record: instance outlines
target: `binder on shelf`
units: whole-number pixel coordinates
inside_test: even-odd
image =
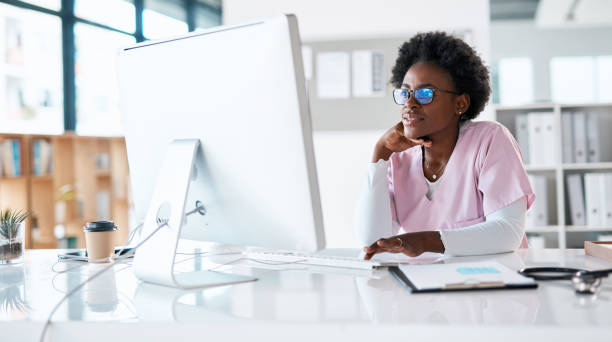
[[[604,227],[612,227],[612,173],[606,173],[602,174],[603,178],[603,185],[601,193],[602,193],[602,216],[601,220]]]
[[[585,192],[586,212],[586,218],[587,226],[592,227],[598,227],[602,226],[602,209],[601,207],[603,190],[602,192],[603,174],[599,173],[584,173]]]
[[[599,139],[599,118],[597,113],[586,113],[586,124],[587,132],[586,130],[587,144],[587,162],[601,162]]]
[[[40,160],[41,149],[40,145],[40,141],[39,139],[35,139],[32,144],[33,154],[33,156],[32,171],[34,175],[41,175],[42,171]]]
[[[12,152],[14,167],[13,165],[14,171],[14,176],[20,176],[22,171],[21,168],[21,164],[20,145],[20,141],[17,139],[11,139]]]
[[[523,157],[523,161],[526,165],[531,163],[529,151],[529,139],[528,118],[527,114],[518,114],[515,118],[516,137]]]
[[[583,188],[582,179],[581,175],[577,174],[571,174],[566,177],[567,190],[568,196],[570,219],[570,224],[582,226],[586,225],[585,211],[584,196]]]
[[[573,121],[574,155],[574,161],[577,163],[587,163],[587,147],[586,124],[586,118],[584,112],[574,112],[573,115]]]
[[[574,163],[574,148],[573,127],[572,123],[573,117],[571,112],[565,112],[561,114],[562,124],[562,143],[563,163]]]
[[[12,177],[21,176],[21,161],[20,144],[20,140],[16,139],[5,139],[2,144],[2,156],[5,176]]]
[[[529,143],[529,153],[531,165],[555,165],[556,161],[555,117],[553,112],[532,112],[527,114]]]
[[[587,131],[587,162],[601,162],[612,161],[612,137],[608,133],[612,127],[612,115],[609,113],[601,113],[597,111],[586,113]]]
[[[546,226],[549,224],[548,209],[548,193],[547,180],[546,176],[538,175],[529,175],[529,180],[536,195],[534,203],[526,215],[526,227]]]
[[[530,164],[537,165],[542,165],[543,153],[542,146],[544,142],[542,139],[542,125],[539,113],[527,113],[528,129],[528,133]]]
[[[41,139],[35,139],[33,142],[33,169],[32,171],[34,175],[41,176],[51,173],[51,159],[52,153],[51,148],[51,144],[45,140]]]

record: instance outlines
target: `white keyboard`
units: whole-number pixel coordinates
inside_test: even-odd
[[[378,261],[367,260],[357,257],[320,254],[312,254],[297,252],[274,251],[260,250],[250,250],[243,253],[248,257],[260,261],[278,262],[279,264],[286,263],[291,263],[309,265],[333,267],[357,269],[372,269],[394,265],[397,263],[390,264]]]

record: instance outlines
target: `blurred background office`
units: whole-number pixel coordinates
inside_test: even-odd
[[[538,200],[526,219],[531,247],[581,247],[584,240],[610,239],[612,228],[612,182],[612,144],[606,140],[612,127],[612,18],[612,0],[437,0],[425,2],[398,0],[41,0],[21,1],[0,1],[0,206],[29,210],[34,214],[27,222],[26,244],[30,248],[83,247],[81,228],[86,220],[113,219],[120,227],[117,244],[123,242],[128,228],[138,224],[130,214],[130,189],[121,114],[119,110],[115,68],[116,49],[137,42],[170,37],[225,24],[235,24],[281,13],[295,13],[299,21],[327,239],[329,247],[355,247],[353,212],[374,143],[384,131],[399,120],[399,108],[393,103],[388,81],[399,45],[418,32],[438,29],[454,33],[472,45],[490,67],[493,92],[492,100],[479,119],[501,121],[518,139]]]

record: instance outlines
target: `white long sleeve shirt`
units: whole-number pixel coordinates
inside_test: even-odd
[[[491,213],[485,217],[485,221],[468,227],[450,230],[438,230],[445,248],[445,254],[454,255],[474,255],[507,252],[517,249],[521,244],[524,234],[525,215],[527,208],[527,201],[524,197],[505,207]],[[392,219],[391,210],[395,210],[396,203],[389,195],[387,176],[388,161],[380,160],[376,163],[369,163],[368,177],[362,188],[361,195],[356,208],[355,219],[355,228],[358,240],[362,245],[367,246],[379,239],[399,234],[403,232],[398,222]],[[430,191],[428,195],[435,196],[435,183],[428,184]],[[423,177],[423,182],[428,181]]]

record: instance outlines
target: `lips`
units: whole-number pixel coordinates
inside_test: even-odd
[[[407,115],[403,115],[402,118],[402,122],[407,126],[413,126],[418,124],[423,121],[424,121],[425,118],[422,116],[409,114]]]

